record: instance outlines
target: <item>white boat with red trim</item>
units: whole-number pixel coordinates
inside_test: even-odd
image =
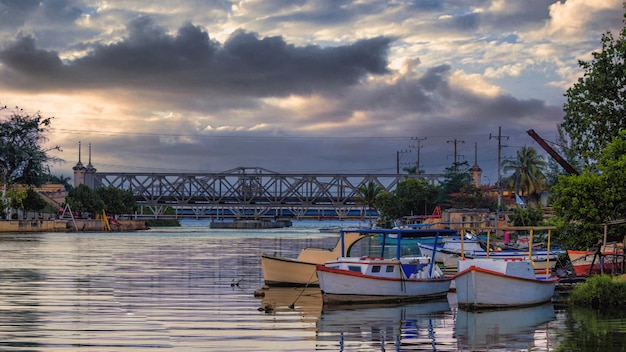
[[[317,274],[324,304],[415,301],[434,299],[445,297],[450,289],[451,278],[446,277],[437,264],[432,261],[430,256],[414,252],[409,256],[401,256],[402,238],[423,235],[433,236],[433,230],[369,230],[381,234],[387,235],[391,233],[397,235],[396,248],[396,254],[395,258],[372,257],[368,256],[356,257],[343,257],[317,266]],[[385,241],[382,241],[381,253],[385,253]],[[452,230],[438,230],[446,233]]]
[[[510,307],[531,306],[551,301],[558,281],[557,277],[546,275],[536,275],[531,260],[515,259],[510,260],[504,259],[482,259],[467,259],[459,261],[458,273],[454,277],[458,306],[463,309],[499,308]]]
[[[480,239],[476,235],[471,235],[470,238],[459,237],[446,239],[443,245],[438,246],[435,257],[436,261],[442,263],[445,268],[457,268],[457,262],[463,258],[461,257],[470,258],[515,259],[528,259],[534,261],[536,269],[554,268],[559,256],[566,252],[562,250],[533,248],[531,250],[525,249],[498,248]],[[419,246],[425,252],[430,252],[433,248],[432,244],[424,243],[420,243]]]

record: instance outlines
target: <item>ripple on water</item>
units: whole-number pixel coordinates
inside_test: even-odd
[[[336,235],[321,235],[314,229],[284,229],[268,231],[215,231],[205,228],[183,228],[131,233],[89,233],[0,235],[0,351],[135,351],[167,350],[186,351],[311,351],[432,350],[445,351],[468,350],[463,342],[471,337],[459,329],[456,308],[448,306],[448,301],[423,305],[414,304],[391,307],[323,309],[319,288],[270,288],[262,298],[252,294],[263,285],[259,256],[263,252],[295,257],[303,247],[333,247],[337,240]],[[549,350],[551,330],[545,327],[524,329],[526,334],[535,333],[533,350]],[[519,336],[512,334],[510,338],[503,335],[490,336],[490,342],[497,341],[499,347],[513,346]],[[487,350],[484,345],[475,350]]]

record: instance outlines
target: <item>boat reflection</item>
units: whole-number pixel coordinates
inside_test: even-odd
[[[272,287],[270,288],[258,291],[264,296],[261,299],[261,306],[259,310],[263,309],[266,313],[297,312],[305,318],[315,320],[320,316],[322,309],[322,296],[319,287],[300,288],[296,287]]]
[[[556,319],[553,303],[547,303],[539,306],[512,309],[477,311],[466,311],[458,308],[455,326],[455,332],[459,350],[481,350],[502,349],[509,350],[513,349],[528,350],[535,344],[536,338],[535,334],[541,325]]]
[[[453,319],[448,299],[425,302],[399,305],[350,305],[326,307],[325,306],[317,322],[317,349],[322,350],[356,350],[360,349],[373,350],[404,350],[409,346],[415,348],[420,346],[431,348],[437,344],[436,339],[435,327],[442,325],[441,321]]]

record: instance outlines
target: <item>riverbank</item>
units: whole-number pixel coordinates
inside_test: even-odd
[[[86,232],[95,231],[101,232],[106,229],[104,221],[99,219],[75,219],[74,221],[66,219],[42,220],[10,220],[0,221],[0,233],[27,233],[50,232],[69,232],[82,231]],[[149,229],[145,220],[117,220],[116,224],[110,223],[111,231],[127,231],[144,230]]]

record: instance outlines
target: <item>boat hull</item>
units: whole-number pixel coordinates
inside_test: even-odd
[[[459,308],[467,309],[477,309],[532,306],[551,301],[558,278],[533,278],[516,276],[474,265],[470,265],[454,277]]]
[[[600,261],[599,256],[596,256],[596,252],[590,251],[586,251],[568,250],[567,252],[576,276],[582,277],[586,277],[590,275],[601,273],[606,273],[623,272],[623,254],[615,254],[612,252],[604,252],[603,265]]]
[[[329,304],[361,303],[376,302],[397,302],[430,300],[445,297],[449,290],[451,282],[450,278],[434,279],[416,279],[382,278],[345,270],[329,268],[322,265],[317,265],[317,273],[324,303]]]
[[[302,249],[297,258],[291,258],[263,253],[261,255],[261,264],[265,285],[270,286],[319,286],[317,278],[315,265],[324,263],[331,260],[334,260],[350,251],[350,249],[355,243],[364,238],[364,235],[357,233],[344,233],[341,240],[337,243],[334,249],[310,247]]]
[[[269,286],[280,286],[284,287],[293,286],[318,286],[319,284],[316,273],[316,263],[310,263],[299,261],[293,259],[277,256],[261,254],[261,265],[265,284]]]

